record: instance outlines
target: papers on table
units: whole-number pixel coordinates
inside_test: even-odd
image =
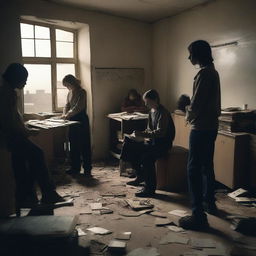
[[[48,129],[60,127],[63,127],[78,123],[80,122],[74,121],[65,120],[59,119],[46,119],[44,120],[30,120],[26,122],[27,125],[38,128],[44,129]]]
[[[148,114],[146,114],[138,112],[131,113],[125,112],[121,112],[119,113],[114,113],[108,114],[108,117],[111,118],[117,118],[125,120],[135,120],[146,119],[148,118]]]

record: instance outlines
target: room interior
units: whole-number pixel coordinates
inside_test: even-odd
[[[109,114],[120,112],[120,104],[130,88],[136,88],[140,94],[151,88],[158,90],[163,105],[172,113],[176,129],[176,137],[173,144],[177,147],[170,157],[157,162],[157,172],[159,197],[151,200],[159,211],[166,212],[177,209],[190,210],[185,173],[189,131],[183,116],[175,114],[178,99],[181,94],[192,96],[192,84],[198,68],[192,66],[189,60],[187,47],[192,41],[200,39],[208,41],[212,47],[215,66],[219,73],[221,82],[221,98],[222,108],[237,107],[244,109],[255,110],[256,80],[256,66],[254,62],[256,55],[255,9],[256,4],[255,0],[125,0],[93,0],[5,0],[0,3],[1,11],[0,22],[2,30],[0,71],[2,75],[9,63],[16,62],[30,64],[35,62],[22,54],[21,23],[32,24],[75,31],[75,72],[87,94],[87,111],[90,123],[94,167],[92,172],[95,178],[91,183],[83,178],[71,179],[58,169],[56,177],[59,191],[64,195],[72,195],[74,200],[73,206],[62,207],[54,210],[54,216],[79,215],[78,226],[85,231],[89,227],[97,226],[113,230],[112,234],[103,236],[89,234],[78,238],[82,255],[89,255],[90,241],[95,239],[107,245],[114,236],[115,232],[132,231],[132,237],[127,243],[127,254],[137,248],[156,248],[159,252],[152,255],[191,255],[184,252],[191,251],[191,246],[177,243],[158,244],[166,232],[166,227],[156,227],[154,217],[146,213],[135,217],[120,216],[119,206],[124,199],[113,196],[109,198],[101,195],[111,192],[116,193],[125,193],[127,198],[133,197],[134,189],[124,185],[128,178],[119,176],[119,162],[110,155],[110,137],[111,130]],[[209,233],[187,231],[190,238],[210,238],[227,247],[227,251],[216,255],[255,255],[255,239],[232,230],[227,215],[256,216],[255,205],[242,205],[227,197],[227,193],[240,188],[255,192],[256,188],[256,132],[256,122],[254,117],[254,131],[239,133],[220,133],[217,137],[214,162],[216,179],[219,183],[217,196],[219,210],[228,212],[220,217],[210,216],[210,224],[215,228]],[[67,156],[64,149],[66,130],[43,130],[39,137],[31,138],[44,150],[49,167],[60,169],[65,165]],[[1,184],[0,188],[1,216],[7,216],[15,213],[15,187],[10,164],[10,155],[6,150],[1,148]],[[114,211],[115,214],[85,213],[89,203],[101,202]],[[19,108],[22,113],[27,114],[24,108],[24,94],[20,91]],[[244,242],[243,246],[237,245],[237,239]],[[146,251],[135,255],[151,255]],[[61,167],[56,164],[56,159],[61,162]],[[208,251],[204,255],[215,255]],[[172,175],[167,170],[175,170]],[[108,255],[101,251],[99,255]]]

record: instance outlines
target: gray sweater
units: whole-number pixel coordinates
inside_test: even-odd
[[[201,69],[197,74],[194,79],[193,90],[193,94],[190,105],[186,107],[186,119],[190,124],[192,129],[201,130],[214,130],[218,129],[218,118],[221,113],[221,101],[220,82],[218,73],[215,69],[214,64],[208,66]]]

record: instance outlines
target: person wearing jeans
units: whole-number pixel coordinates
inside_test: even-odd
[[[191,127],[189,142],[188,177],[189,190],[192,206],[192,215],[181,218],[179,222],[180,226],[186,229],[200,230],[209,227],[205,211],[211,214],[216,214],[217,208],[215,203],[214,190],[215,178],[213,161],[215,141],[217,136],[218,128],[218,118],[221,113],[221,105],[220,82],[218,73],[215,69],[210,46],[207,41],[198,40],[191,43],[188,48],[190,61],[194,65],[199,65],[200,69],[194,79],[193,90],[193,94],[190,105],[186,106],[186,119]]]
[[[130,138],[126,137],[123,146],[120,159],[131,162],[132,166],[136,171],[136,179],[127,183],[128,185],[139,186],[143,182],[145,182],[145,187],[139,192],[134,195],[140,197],[148,197],[154,195],[156,188],[156,182],[155,161],[159,158],[163,157],[171,149],[175,134],[175,129],[173,121],[169,111],[160,104],[160,99],[158,93],[154,90],[148,90],[143,96],[143,100],[145,101],[145,105],[150,109],[147,129],[144,131],[135,131]]]

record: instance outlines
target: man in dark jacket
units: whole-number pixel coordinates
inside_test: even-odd
[[[28,129],[24,124],[22,116],[18,110],[16,89],[23,89],[26,84],[28,73],[25,67],[18,63],[13,63],[9,65],[4,73],[0,82],[0,129],[2,137],[6,142],[8,148],[12,155],[12,165],[16,181],[16,198],[20,207],[25,206],[32,205],[37,203],[37,199],[35,195],[33,195],[33,182],[36,180],[41,190],[42,196],[41,203],[55,203],[65,200],[59,195],[58,195],[52,182],[45,162],[43,151],[28,139],[29,136],[38,133],[38,131],[34,129]]]
[[[136,171],[137,176],[135,180],[127,183],[129,185],[139,186],[143,182],[145,182],[145,186],[140,192],[136,193],[136,196],[141,197],[148,197],[154,195],[156,188],[156,184],[155,161],[163,156],[167,154],[168,150],[170,150],[175,136],[175,129],[173,121],[169,111],[160,104],[160,99],[156,90],[149,90],[142,96],[146,106],[150,109],[147,129],[144,131],[136,131],[130,136],[125,138],[125,139],[121,155],[122,160],[131,162],[132,166]]]

